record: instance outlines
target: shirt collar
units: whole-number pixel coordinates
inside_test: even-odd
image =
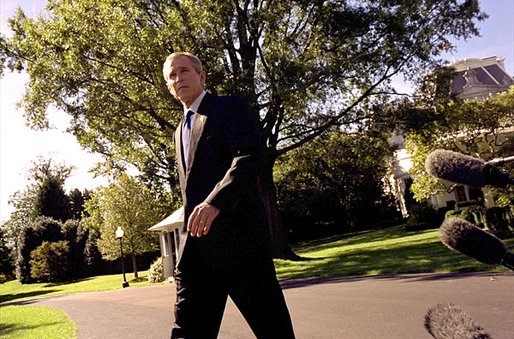
[[[204,89],[202,92],[191,105],[190,107],[184,107],[184,116],[186,116],[188,111],[190,110],[196,113],[197,112],[202,100],[206,94],[206,92]]]

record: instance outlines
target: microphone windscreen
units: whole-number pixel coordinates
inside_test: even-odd
[[[468,315],[458,307],[450,303],[446,304],[439,304],[429,309],[426,315],[424,324],[426,329],[434,338],[439,339],[491,339],[490,335],[480,326],[474,323],[471,317]]]
[[[443,222],[440,228],[440,237],[442,242],[448,247],[473,258],[483,263],[491,265],[496,265],[500,264],[508,252],[505,244],[498,238],[463,219],[455,217],[450,217]]]
[[[478,187],[483,187],[486,183],[484,168],[485,163],[483,160],[451,151],[445,150],[436,150],[431,153],[428,156],[425,163],[425,170],[431,175],[451,182]]]

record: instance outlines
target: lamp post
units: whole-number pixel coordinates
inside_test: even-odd
[[[129,287],[129,283],[126,280],[124,264],[123,244],[123,240],[124,232],[122,228],[120,227],[118,227],[116,231],[116,238],[120,240],[120,250],[121,256],[120,261],[121,259],[121,265],[123,276],[123,280],[122,287],[124,288]]]

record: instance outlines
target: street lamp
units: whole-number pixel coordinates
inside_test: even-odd
[[[124,264],[123,244],[123,240],[124,232],[122,228],[120,227],[118,227],[115,233],[116,233],[116,238],[120,240],[120,250],[121,256],[120,261],[121,259],[121,265],[123,276],[123,280],[122,287],[124,288],[129,287],[129,283],[126,280]]]

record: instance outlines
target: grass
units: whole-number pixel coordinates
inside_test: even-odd
[[[447,248],[440,242],[438,229],[407,232],[400,226],[377,231],[369,231],[346,235],[336,236],[326,239],[304,242],[293,247],[295,253],[304,258],[304,261],[295,261],[275,260],[277,274],[280,279],[310,277],[324,277],[354,275],[368,275],[414,273],[456,272],[467,271],[488,271],[492,269],[499,271],[509,271],[501,267],[491,267]],[[514,237],[503,240],[510,246],[514,245]]]
[[[509,271],[505,268],[487,266],[445,247],[440,241],[437,229],[407,232],[400,226],[377,231],[367,231],[305,242],[293,246],[293,251],[304,259],[300,261],[275,260],[277,275],[281,279],[308,277],[324,277],[354,275],[366,275],[474,271]],[[76,338],[76,331],[72,322],[65,314],[52,308],[38,307],[1,305],[6,302],[15,302],[30,299],[73,293],[120,289],[122,283],[121,275],[98,276],[66,283],[56,284],[39,283],[22,285],[17,280],[0,284],[0,302],[1,311],[0,338]],[[130,288],[149,285],[146,272],[139,272],[140,279],[136,280],[129,280]],[[514,236],[503,240],[511,249],[514,245]]]
[[[34,338],[63,338],[72,339],[77,338],[77,330],[72,320],[63,312],[54,308],[46,307],[20,306],[2,306],[1,311],[0,338],[24,338],[29,339]]]
[[[66,338],[72,339],[77,338],[75,324],[64,312],[49,307],[9,305],[5,306],[1,304],[7,302],[17,302],[30,299],[82,292],[112,290],[122,288],[122,278],[120,274],[87,278],[70,282],[49,284],[47,283],[21,284],[16,280],[0,284],[0,311],[1,316],[0,331],[0,338]],[[138,272],[139,278],[130,280],[130,274],[126,275],[131,288],[150,285],[147,278],[148,271]]]
[[[30,299],[82,292],[102,291],[118,289],[122,288],[122,277],[120,273],[113,275],[108,275],[92,277],[70,282],[60,283],[44,283],[22,284],[15,280],[0,284],[0,303],[12,301],[20,301]],[[151,284],[147,280],[148,272],[146,271],[138,272],[139,278],[130,280],[131,273],[127,274],[127,280],[131,287],[147,286]]]
[[[334,276],[415,273],[478,271],[509,271],[501,266],[489,266],[447,248],[439,240],[438,229],[415,231],[405,231],[403,227],[399,226],[381,230],[367,231],[308,241],[294,245],[293,250],[305,260],[297,261],[275,260],[277,274],[280,279],[311,277],[329,277]],[[55,284],[44,283],[22,284],[15,280],[0,284],[0,303],[74,293],[117,289],[121,288],[122,278],[120,274],[87,278],[77,281]],[[146,286],[151,285],[147,280],[148,271],[139,272],[139,280],[130,279],[132,272],[126,275],[131,287]],[[514,245],[514,236],[503,240],[511,249]]]

